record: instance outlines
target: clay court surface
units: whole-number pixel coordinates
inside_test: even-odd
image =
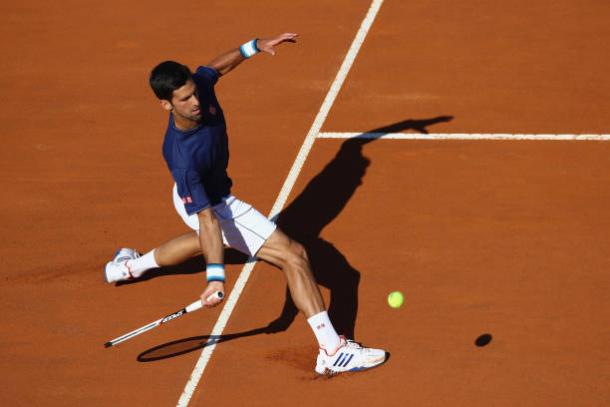
[[[146,84],[150,68],[162,60],[175,59],[194,67],[251,38],[289,31],[300,33],[300,43],[279,48],[277,57],[260,54],[220,80],[216,90],[228,120],[234,193],[268,215],[371,4],[369,0],[302,1],[209,1],[177,5],[159,1],[25,1],[1,4],[0,114],[3,142],[0,177],[2,185],[0,370],[2,406],[176,406],[222,309],[195,312],[107,350],[102,343],[192,303],[200,293],[205,280],[201,258],[180,267],[156,271],[143,281],[115,286],[104,284],[101,269],[119,246],[146,250],[186,230],[171,204],[171,180],[160,152],[167,118]],[[189,403],[193,406],[336,406],[610,406],[610,141],[316,139],[279,218],[280,225],[307,247],[336,326],[366,345],[386,348],[392,355],[382,368],[325,380],[314,376],[316,342],[303,317],[286,304],[284,276],[269,265],[257,262]],[[610,134],[610,3],[602,0],[427,1],[385,0],[381,6],[320,131],[342,133],[473,133],[604,135]],[[228,292],[243,269],[244,257],[228,254]],[[406,293],[405,306],[395,311],[384,300],[395,289]],[[486,333],[492,340],[484,347],[474,342]]]

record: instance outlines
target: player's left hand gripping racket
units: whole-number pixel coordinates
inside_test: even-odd
[[[157,327],[162,324],[166,323],[183,315],[200,309],[203,305],[201,300],[197,300],[184,308],[148,324],[105,343],[103,347],[111,347]],[[222,299],[224,295],[219,290],[208,297],[208,302],[214,298]]]

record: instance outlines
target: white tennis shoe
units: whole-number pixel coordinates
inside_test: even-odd
[[[317,359],[315,370],[319,375],[334,375],[339,373],[360,371],[372,368],[385,362],[387,353],[384,350],[371,348],[366,348],[351,340],[347,340],[345,337],[341,336],[341,344],[333,355],[328,355],[324,349],[320,349]]]
[[[115,254],[114,259],[107,263],[104,270],[106,283],[112,283],[134,279],[135,278],[131,273],[128,263],[129,260],[133,260],[140,257],[140,253],[133,249],[127,248],[120,248]]]

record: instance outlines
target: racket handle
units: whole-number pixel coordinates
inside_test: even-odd
[[[202,308],[202,304],[201,300],[198,300],[194,302],[185,307],[187,313],[189,313],[198,310]]]

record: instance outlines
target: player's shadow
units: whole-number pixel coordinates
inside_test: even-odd
[[[316,280],[321,285],[330,290],[330,301],[328,310],[330,318],[338,332],[350,338],[354,338],[358,304],[358,288],[360,280],[360,272],[353,267],[346,258],[332,243],[325,240],[320,236],[323,229],[337,217],[362,183],[370,161],[363,153],[363,147],[389,133],[409,130],[427,134],[429,126],[450,121],[453,116],[441,116],[430,119],[416,120],[410,119],[374,129],[343,142],[336,155],[316,176],[312,178],[302,192],[278,216],[276,223],[289,236],[302,244],[307,251]],[[280,315],[266,326],[242,332],[223,335],[219,337],[203,336],[188,338],[163,344],[145,351],[138,356],[138,360],[142,362],[157,360],[179,355],[204,347],[211,344],[264,333],[270,334],[287,330],[299,312],[295,305],[287,288],[284,306]]]
[[[363,154],[363,147],[388,133],[412,130],[422,133],[428,133],[427,127],[452,120],[452,116],[441,116],[435,118],[420,120],[406,120],[374,129],[343,142],[335,157],[313,178],[309,182],[302,192],[280,213],[277,222],[279,227],[306,248],[316,281],[330,291],[329,316],[337,332],[349,338],[355,338],[355,325],[358,307],[358,288],[360,280],[360,273],[334,245],[321,237],[321,231],[338,216],[362,182],[371,161]],[[278,332],[286,330],[297,316],[298,312],[287,287],[284,306],[280,316],[268,325],[269,332]]]

